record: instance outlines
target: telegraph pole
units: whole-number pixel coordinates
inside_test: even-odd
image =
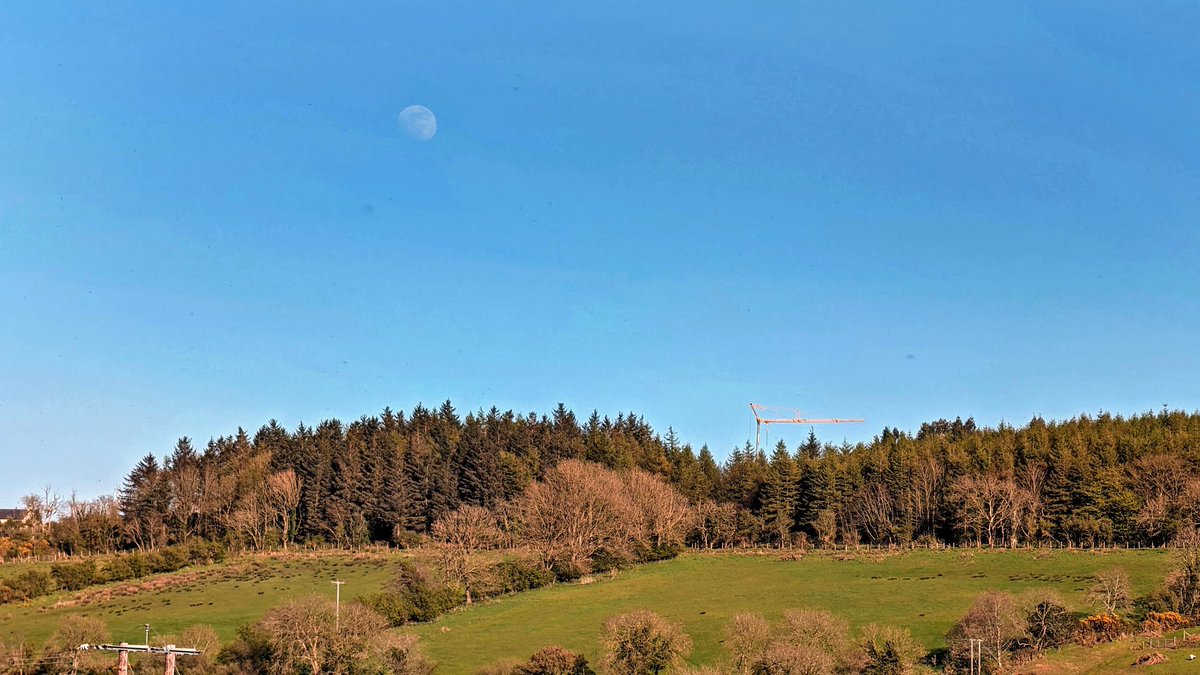
[[[336,588],[335,611],[335,632],[340,634],[340,588],[346,582],[338,580],[332,581]]]
[[[970,673],[982,675],[983,651],[983,639],[970,638]]]
[[[129,652],[148,653],[160,653],[166,656],[166,675],[175,675],[176,655],[193,656],[198,656],[203,653],[199,650],[188,648],[178,648],[173,645],[167,645],[163,647],[153,647],[148,644],[140,645],[133,645],[123,642],[118,645],[104,644],[93,645],[89,644],[82,644],[77,649],[81,651],[93,650],[100,651],[118,652],[118,675],[128,675],[129,669],[129,663],[128,656]]]

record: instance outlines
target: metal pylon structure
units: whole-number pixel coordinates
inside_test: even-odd
[[[835,424],[864,423],[864,419],[825,418],[819,419],[807,419],[799,415],[799,411],[794,411],[796,416],[788,418],[769,418],[761,416],[759,411],[766,411],[770,409],[766,406],[751,403],[749,405],[756,420],[755,451],[758,453],[762,426],[772,424]]]

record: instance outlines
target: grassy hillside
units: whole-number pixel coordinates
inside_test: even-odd
[[[731,615],[754,610],[774,619],[790,608],[826,608],[847,618],[855,627],[872,621],[907,626],[928,649],[942,646],[944,633],[980,592],[993,588],[1017,592],[1042,586],[1058,589],[1075,609],[1088,609],[1083,592],[1095,571],[1118,565],[1128,569],[1137,594],[1151,589],[1162,577],[1169,559],[1164,551],[1067,552],[995,551],[921,551],[895,555],[861,554],[852,559],[828,553],[811,554],[801,561],[782,561],[778,555],[702,554],[596,577],[594,583],[561,585],[491,601],[448,615],[433,624],[412,627],[445,673],[466,673],[505,657],[525,657],[543,646],[557,644],[594,658],[598,634],[607,616],[637,608],[649,608],[683,624],[696,643],[692,663],[708,663],[720,657],[721,631]],[[64,615],[78,613],[101,618],[109,624],[115,640],[141,641],[141,624],[148,622],[161,634],[175,633],[194,623],[213,624],[224,641],[233,637],[239,625],[253,620],[286,598],[313,593],[332,593],[331,579],[344,579],[343,600],[378,590],[391,574],[394,562],[408,553],[370,553],[251,558],[93,590],[81,595],[60,594],[29,606],[0,606],[0,640],[20,636],[37,643],[45,639]],[[1108,665],[1133,661],[1128,645],[1120,650],[1085,655]],[[1086,656],[1081,652],[1058,664],[1063,665]]]
[[[242,558],[219,565],[191,569],[132,582],[113,584],[79,593],[61,593],[25,606],[0,604],[0,640],[10,641],[19,636],[38,645],[53,632],[60,618],[72,613],[100,618],[108,624],[114,639],[140,643],[145,638],[141,626],[148,621],[159,634],[172,634],[198,622],[214,626],[223,641],[234,638],[238,625],[252,621],[287,598],[316,593],[333,593],[332,579],[344,579],[343,600],[378,591],[392,573],[393,563],[404,553],[373,553],[369,554],[321,554]],[[21,566],[8,566],[11,571]]]
[[[970,553],[931,551],[881,557],[864,555],[855,560],[840,560],[829,554],[812,555],[799,562],[783,562],[776,556],[696,555],[622,572],[615,581],[601,577],[592,585],[557,586],[514,596],[444,617],[438,623],[415,628],[445,672],[466,672],[504,657],[526,657],[541,646],[556,644],[595,658],[597,637],[607,616],[637,608],[649,608],[684,625],[696,644],[691,662],[701,664],[720,658],[721,631],[732,614],[755,611],[777,619],[788,608],[825,608],[844,616],[855,626],[875,622],[907,626],[928,649],[943,646],[943,635],[980,592],[993,588],[1017,592],[1030,588],[1049,587],[1059,590],[1075,608],[1085,609],[1084,591],[1092,573],[1117,564],[1128,569],[1137,594],[1147,591],[1162,578],[1168,558],[1162,551],[1126,551],[1105,553],[1065,552],[1036,555],[1027,551],[998,551]]]

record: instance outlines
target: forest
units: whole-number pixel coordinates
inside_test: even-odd
[[[1016,546],[1155,546],[1170,541],[1182,527],[1200,523],[1200,413],[1164,410],[1125,417],[1106,413],[1053,422],[1036,417],[1023,426],[980,427],[970,418],[923,423],[915,433],[885,427],[870,443],[823,444],[813,432],[795,449],[781,442],[759,452],[747,443],[719,463],[708,448],[683,445],[673,429],[657,433],[636,413],[604,417],[595,412],[583,421],[561,404],[546,416],[496,410],[460,414],[449,401],[434,409],[419,405],[407,413],[388,410],[347,423],[333,419],[288,430],[271,420],[251,435],[242,429],[198,447],[186,436],[160,458],[149,453],[134,466],[114,496],[85,501],[46,493],[23,499],[34,517],[32,528],[0,530],[0,557],[48,553],[85,554],[127,550],[152,551],[168,545],[210,541],[248,550],[319,544],[345,547],[375,542],[410,546],[433,532],[436,523],[465,506],[480,507],[501,515],[563,461],[655,476],[673,486],[692,506],[682,544],[710,548],[745,546],[853,546],[858,544]]]

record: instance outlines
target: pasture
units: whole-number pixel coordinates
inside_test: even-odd
[[[338,578],[347,582],[342,588],[343,601],[378,591],[391,575],[392,563],[404,553],[333,554],[299,554],[241,557],[222,564],[188,569],[138,580],[105,585],[76,593],[59,593],[25,605],[0,605],[0,641],[23,639],[38,645],[51,635],[61,618],[73,613],[98,618],[108,625],[114,640],[140,643],[144,640],[143,623],[150,623],[155,634],[175,634],[193,624],[213,625],[223,642],[234,638],[239,625],[257,620],[265,611],[289,598],[318,593],[334,594],[331,581]],[[9,573],[23,566],[9,565]]]
[[[996,589],[1017,592],[1046,586],[1062,593],[1073,610],[1091,610],[1085,594],[1094,572],[1118,565],[1128,570],[1135,595],[1147,592],[1161,580],[1169,562],[1168,553],[1159,550],[1071,551],[997,550],[944,551],[810,553],[801,560],[783,560],[778,552],[700,553],[591,578],[589,583],[562,584],[487,601],[445,615],[434,623],[404,628],[421,636],[427,651],[446,673],[466,673],[504,658],[526,658],[542,646],[557,645],[597,658],[597,639],[607,616],[645,607],[683,625],[694,641],[692,664],[711,663],[721,658],[722,630],[732,614],[756,611],[774,620],[789,608],[825,608],[846,618],[854,628],[873,622],[906,626],[928,650],[944,646],[943,635],[981,591]],[[156,634],[174,634],[197,622],[214,626],[222,640],[233,639],[239,625],[253,621],[284,599],[315,593],[333,595],[332,579],[344,579],[343,603],[379,590],[391,575],[395,561],[412,553],[376,552],[353,555],[336,553],[242,557],[229,562],[71,594],[61,593],[30,604],[0,606],[0,640],[24,639],[36,644],[46,640],[62,617],[77,613],[99,618],[108,624],[115,640],[142,641],[142,624],[149,623]],[[1085,655],[1071,652],[1055,661],[1061,666]],[[1109,651],[1104,657],[1116,663],[1127,658],[1126,653]]]
[[[1164,551],[942,551],[847,556],[828,553],[811,554],[799,561],[782,561],[778,555],[700,554],[623,571],[614,580],[600,574],[591,585],[559,585],[501,599],[447,615],[435,623],[414,627],[431,655],[447,673],[466,673],[505,657],[526,657],[542,646],[555,644],[597,658],[597,638],[607,616],[645,607],[683,625],[694,641],[692,664],[709,664],[721,657],[722,629],[734,613],[758,612],[773,620],[790,608],[827,609],[848,619],[854,628],[871,622],[906,626],[928,650],[944,646],[944,635],[980,592],[993,589],[1017,592],[1045,586],[1060,591],[1073,609],[1087,610],[1086,589],[1094,572],[1119,564],[1129,572],[1135,593],[1147,592],[1162,579],[1169,559]]]

